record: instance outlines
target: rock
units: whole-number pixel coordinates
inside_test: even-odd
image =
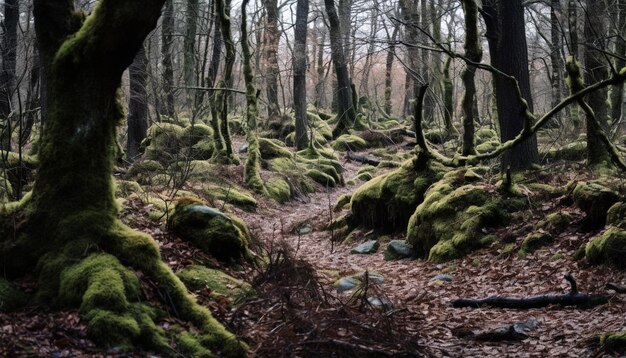
[[[431,280],[435,281],[450,282],[453,280],[453,278],[451,275],[445,274],[438,274]]]
[[[379,283],[379,284],[384,282],[384,276],[378,273],[372,272],[367,272],[369,282]],[[358,279],[360,281],[365,281],[365,278],[366,272],[362,272],[360,273],[351,277]]]
[[[338,280],[334,283],[334,287],[336,288],[338,292],[342,292],[346,291],[351,290],[357,287],[361,284],[360,280],[354,277],[343,277]]]
[[[388,299],[384,297],[376,296],[372,296],[367,298],[368,303],[374,306],[378,307],[382,307],[386,309],[391,309],[393,305],[392,306],[392,302]]]
[[[237,279],[221,271],[198,265],[191,265],[176,274],[188,288],[195,290],[200,290],[206,288],[211,289],[211,295],[217,298],[224,296],[228,298],[237,304],[254,295],[255,293],[250,284]]]
[[[385,252],[385,260],[392,260],[408,258],[414,256],[414,251],[412,247],[407,244],[404,240],[393,240],[389,242],[389,243]]]
[[[612,189],[598,183],[592,182],[579,182],[576,186],[573,192],[573,199],[576,205],[587,214],[584,225],[589,229],[596,229],[604,226],[606,222],[607,214],[608,209],[620,200],[620,195]]]
[[[297,229],[297,233],[300,235],[305,235],[310,233],[314,230],[313,229],[309,224],[306,224]]]
[[[353,254],[371,254],[377,252],[378,249],[380,245],[376,240],[371,240],[366,242],[359,245],[351,250],[352,255]]]

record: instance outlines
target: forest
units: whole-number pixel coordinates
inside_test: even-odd
[[[616,357],[626,354],[626,46],[626,0],[0,0],[0,357]]]

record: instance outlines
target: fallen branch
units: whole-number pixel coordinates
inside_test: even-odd
[[[626,293],[626,286],[614,283],[607,283],[605,287],[607,289],[613,290],[617,293],[623,294]]]
[[[564,277],[570,283],[571,288],[569,293],[561,294],[552,294],[521,298],[517,298],[497,296],[493,296],[481,299],[458,299],[452,302],[452,306],[456,308],[467,307],[479,308],[484,305],[493,307],[502,308],[525,309],[545,307],[551,305],[570,306],[574,306],[582,308],[589,308],[604,304],[608,302],[609,296],[602,295],[584,294],[578,292],[576,282],[572,276],[569,274]]]
[[[359,155],[354,152],[348,150],[347,155],[347,159],[358,162],[375,166],[378,166],[380,163],[380,161],[376,159],[370,157]]]

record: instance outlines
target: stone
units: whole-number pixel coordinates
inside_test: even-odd
[[[414,251],[412,247],[407,244],[404,240],[393,240],[389,242],[389,243],[385,252],[385,260],[392,260],[408,258],[414,256]]]
[[[366,242],[359,245],[351,250],[352,255],[353,254],[371,254],[376,252],[379,248],[380,244],[375,240],[371,240]]]

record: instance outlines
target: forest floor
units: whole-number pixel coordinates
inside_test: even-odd
[[[499,245],[477,251],[464,258],[440,264],[410,259],[387,261],[383,258],[385,244],[373,255],[350,254],[353,245],[332,244],[331,233],[323,228],[340,214],[330,210],[340,195],[354,192],[360,183],[331,189],[324,188],[302,200],[279,204],[257,196],[258,207],[255,211],[231,210],[247,223],[258,242],[254,247],[261,248],[276,259],[275,266],[287,271],[279,275],[260,268],[228,269],[229,274],[253,282],[258,293],[256,298],[236,308],[209,299],[206,293],[194,292],[202,304],[208,305],[220,320],[249,344],[253,355],[269,357],[288,356],[415,356],[456,357],[515,356],[534,357],[588,357],[605,356],[596,348],[599,333],[624,330],[626,305],[623,297],[613,296],[609,303],[589,310],[552,306],[540,309],[518,310],[490,308],[452,308],[451,301],[459,297],[479,298],[494,295],[521,297],[550,293],[561,293],[569,290],[563,275],[570,273],[575,277],[581,292],[607,294],[604,287],[607,282],[626,282],[626,272],[604,267],[594,267],[572,259],[574,252],[592,236],[595,232],[579,232],[576,222],[549,246],[524,257],[517,254],[522,237],[515,238],[516,249],[508,253]],[[26,311],[0,315],[0,356],[116,356],[115,351],[101,352],[87,338],[77,311],[51,311],[42,307],[34,307]],[[147,219],[147,210],[140,202],[129,202],[124,209],[123,219],[137,229],[151,234],[160,244],[163,257],[175,271],[204,257],[199,251],[167,232],[166,228]],[[382,275],[383,283],[373,283],[367,288],[385,302],[384,309],[373,306],[351,292],[337,292],[332,285],[338,278],[364,272]],[[502,237],[525,225],[533,224],[550,213],[566,210],[582,220],[581,211],[555,200],[547,203],[531,203],[523,221],[513,220],[494,233]],[[508,327],[517,323],[526,323],[528,339],[512,342],[488,342],[472,339],[469,333]],[[585,171],[574,163],[549,168],[552,185],[561,185]],[[362,165],[342,159],[345,179],[353,178]],[[27,291],[35,286],[31,277],[17,283]],[[226,169],[232,180],[241,176],[239,168]],[[312,229],[309,233],[299,234],[306,225]],[[446,281],[435,279],[440,274],[447,275]],[[145,356],[150,352],[139,352],[130,356]],[[400,233],[391,238],[403,239],[404,234]]]

